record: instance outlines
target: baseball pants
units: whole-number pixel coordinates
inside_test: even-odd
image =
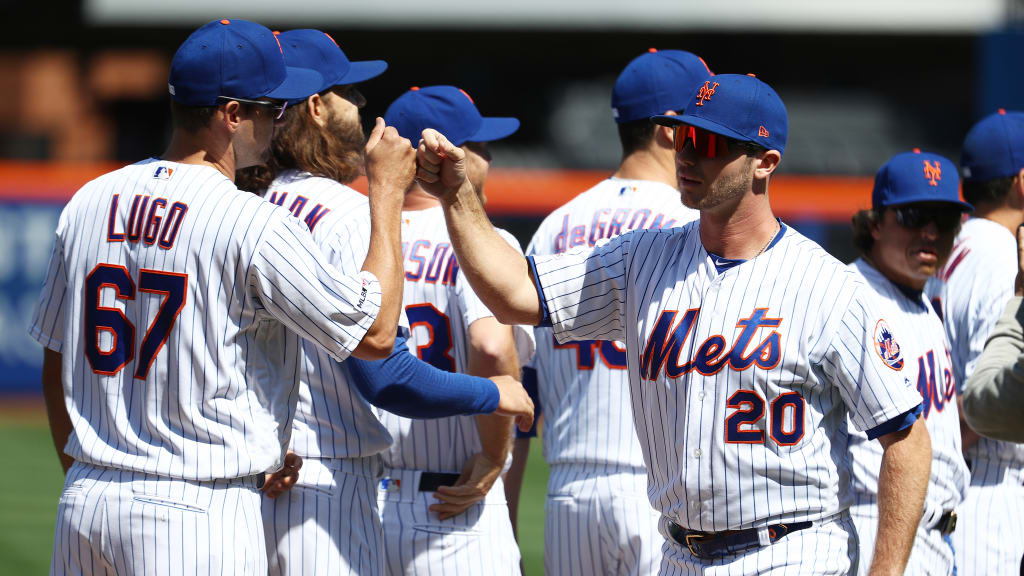
[[[927,519],[923,518],[917,530],[911,554],[904,574],[936,576],[949,576],[955,573],[956,560],[950,535],[943,535],[939,530],[931,529],[926,526]],[[878,519],[877,499],[858,497],[856,502],[849,510],[856,529],[859,543],[859,564],[858,575],[864,576],[868,574],[876,540]],[[960,530],[959,526],[953,533]]]
[[[857,539],[854,526],[846,511],[832,518],[814,522],[811,527],[789,534],[770,545],[717,559],[708,560],[695,557],[687,549],[668,537],[667,522],[664,518],[661,523],[662,533],[665,537],[664,554],[660,574],[664,576],[754,576],[763,575],[784,576],[794,574],[804,574],[844,576],[856,568]]]
[[[987,460],[973,460],[971,464],[972,472],[971,481],[965,500],[958,509],[958,525],[952,536],[953,544],[957,559],[958,576],[1016,576],[1021,573],[1021,565],[1024,554],[1024,473],[1019,464]]]
[[[96,467],[76,461],[69,470],[58,506],[51,575],[107,574],[160,576],[206,574],[243,575],[263,575],[268,570],[256,477],[201,482],[174,479],[130,471]]]
[[[378,576],[383,574],[383,544],[375,490],[382,467],[379,455],[365,458],[337,459],[305,459],[296,486],[275,499],[264,498],[262,512],[271,576],[317,575],[321,574]]]
[[[628,467],[589,466],[581,465],[556,465],[551,468],[546,501],[545,540],[545,573],[551,575],[645,575],[655,573],[661,563],[663,538],[658,530],[659,513],[650,506],[647,494],[647,470]]]
[[[502,481],[498,479],[484,500],[473,505],[465,512],[453,518],[441,520],[427,508],[437,502],[430,491],[419,492],[420,471],[385,469],[384,477],[378,486],[378,502],[382,520],[386,564],[385,573],[389,575],[477,575],[520,575],[520,554],[512,529]]]

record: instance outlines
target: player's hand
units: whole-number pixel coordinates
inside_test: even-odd
[[[481,452],[470,457],[464,465],[459,478],[453,486],[440,486],[433,496],[442,502],[430,506],[429,510],[438,514],[438,518],[442,520],[455,516],[464,512],[472,505],[483,500],[489,492],[502,471],[502,464],[491,461],[486,455]]]
[[[282,469],[276,472],[267,474],[264,485],[262,489],[265,495],[270,498],[275,498],[293,487],[297,481],[299,476],[299,471],[302,465],[302,458],[293,452],[288,451],[285,457],[285,461]]]
[[[501,375],[488,378],[499,388],[499,404],[494,413],[505,416],[514,416],[516,424],[520,431],[525,432],[529,431],[532,426],[534,417],[534,404],[520,382],[506,375]]]
[[[425,129],[422,134],[416,154],[416,160],[418,167],[416,178],[421,188],[438,197],[443,197],[455,193],[463,184],[466,180],[466,170],[465,151],[451,143],[444,135],[433,129]]]
[[[1024,223],[1017,228],[1018,256],[1018,271],[1015,283],[1015,296],[1024,296]]]
[[[372,131],[367,140],[364,152],[367,178],[371,195],[378,190],[387,193],[397,191],[400,198],[404,198],[405,191],[412,185],[416,172],[416,151],[409,140],[400,136],[395,127],[387,126],[382,118],[378,117]]]

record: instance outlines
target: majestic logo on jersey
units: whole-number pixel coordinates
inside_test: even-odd
[[[158,166],[154,173],[153,178],[158,179],[165,180],[169,180],[174,170],[171,168],[163,166]]]
[[[683,350],[694,350],[694,345],[685,345],[697,321],[700,308],[688,309],[679,321],[675,321],[678,311],[666,310],[661,313],[646,343],[641,363],[641,377],[648,380],[656,380],[663,371],[668,378],[678,378],[694,370],[705,376],[714,375],[728,366],[737,371],[743,371],[755,365],[764,369],[771,369],[778,365],[781,355],[780,333],[773,330],[748,352],[754,337],[761,328],[778,328],[783,319],[767,317],[768,308],[757,308],[746,318],[739,320],[735,327],[741,330],[728,350],[726,336],[713,334],[697,347],[692,357],[683,362]]]
[[[718,82],[711,83],[711,81],[705,81],[704,85],[700,87],[697,97],[696,106],[703,106],[704,101],[710,100],[711,96],[715,94],[715,90],[719,84]]]
[[[941,180],[941,163],[937,161],[933,163],[928,160],[923,160],[923,169],[925,178],[929,181],[929,186],[938,186],[938,181]]]
[[[894,370],[899,371],[904,367],[904,360],[902,356],[900,346],[896,341],[891,329],[882,318],[876,324],[874,335],[875,349],[885,364]]]

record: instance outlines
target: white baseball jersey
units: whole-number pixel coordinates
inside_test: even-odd
[[[349,381],[348,370],[311,342],[303,342],[299,395],[292,438],[291,449],[301,456],[313,458],[354,458],[380,453],[390,445],[391,437],[378,419],[374,409]],[[317,244],[331,263],[343,272],[350,273],[360,270],[368,250],[370,227],[368,198],[358,192],[331,179],[313,176],[309,173],[290,170],[279,174],[263,196],[271,202],[289,209],[293,215],[307,223]]]
[[[539,395],[545,416],[543,440],[546,461],[551,465],[577,463],[611,465],[644,468],[644,462],[635,431],[630,407],[625,348],[621,341],[582,341],[557,344],[550,328],[536,328],[537,350],[533,363],[537,373]],[[549,215],[540,226],[527,249],[527,255],[558,254],[579,246],[595,246],[597,242],[639,228],[669,228],[685,224],[696,219],[700,213],[682,206],[678,190],[660,182],[609,178],[578,196]]]
[[[562,343],[577,339],[617,339],[625,342],[634,418],[649,475],[648,492],[652,505],[668,519],[688,529],[714,532],[804,520],[815,521],[835,517],[848,505],[843,479],[850,471],[844,423],[848,413],[859,430],[873,430],[911,411],[921,403],[920,395],[902,378],[898,345],[861,280],[813,242],[785,226],[765,253],[720,272],[699,240],[699,221],[672,230],[636,230],[586,250],[535,259],[536,268],[556,337]]]
[[[964,500],[969,480],[969,471],[962,455],[959,414],[956,399],[956,387],[948,343],[939,318],[924,295],[896,285],[862,258],[848,265],[877,296],[879,308],[898,337],[905,364],[902,376],[921,393],[924,418],[930,435],[933,457],[922,522],[927,525],[935,522],[947,511],[952,511]],[[878,479],[883,453],[880,443],[850,427],[850,452],[853,458],[853,488],[855,493],[854,518],[860,538],[860,574],[867,574],[874,545],[874,527],[878,520],[877,503]],[[920,568],[910,573],[924,573],[927,565],[922,563],[925,559],[937,563],[933,573],[952,573],[954,560],[952,546],[947,546],[943,556],[927,553],[929,543],[920,530],[911,554],[910,565]],[[862,528],[862,522],[871,525],[868,529]]]
[[[1017,268],[1016,240],[1011,232],[995,222],[982,218],[972,218],[963,224],[948,262],[929,282],[927,289],[943,319],[943,323],[951,345],[954,370],[960,387],[971,375],[990,333],[1012,295]],[[965,455],[971,466],[971,480],[966,499],[958,511],[958,525],[952,535],[959,575],[1018,575],[1024,550],[1024,509],[1024,445],[983,438],[965,450]]]
[[[315,341],[339,361],[349,356],[372,323],[380,306],[380,287],[372,274],[344,277],[322,257],[304,225],[285,210],[239,189],[213,167],[180,164],[152,159],[120,169],[90,182],[75,194],[59,218],[54,252],[30,333],[44,346],[62,353],[65,400],[74,430],[64,451],[78,462],[190,480],[243,477],[279,468],[289,439],[298,386],[300,336]]]

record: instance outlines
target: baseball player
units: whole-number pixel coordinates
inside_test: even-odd
[[[264,502],[263,513],[271,574],[383,574],[383,545],[375,491],[381,470],[380,454],[392,439],[375,415],[370,404],[411,417],[443,416],[491,412],[488,395],[481,395],[468,376],[444,372],[414,358],[399,338],[391,357],[378,368],[354,358],[340,364],[308,342],[303,344],[298,402],[291,447],[305,461],[298,483],[286,496]],[[288,65],[314,69],[324,78],[317,93],[287,109],[274,135],[270,168],[275,177],[265,196],[307,223],[318,246],[339,270],[357,270],[366,255],[371,225],[366,198],[342,183],[352,181],[361,171],[364,138],[358,113],[365,101],[354,84],[380,74],[387,67],[383,61],[351,62],[329,35],[317,30],[293,30],[278,35]],[[500,386],[513,383],[508,377],[495,379]]]
[[[339,361],[353,355],[379,359],[391,351],[395,334],[401,281],[398,269],[400,195],[413,175],[413,155],[406,152],[409,143],[379,123],[367,145],[375,236],[362,272],[345,276],[329,265],[304,228],[285,210],[234,187],[234,169],[260,163],[268,150],[274,122],[287,100],[309,96],[321,82],[316,72],[287,67],[271,31],[255,23],[225,19],[209,23],[193,33],[174,54],[169,79],[174,130],[166,153],[105,175],[80,188],[60,215],[52,258],[30,333],[45,347],[43,383],[55,444],[65,456],[66,480],[58,509],[51,574],[93,574],[261,574],[268,569],[258,494],[266,472],[281,468],[295,407],[300,335],[312,340]]]
[[[716,75],[694,91],[681,116],[655,116],[657,122],[674,126],[677,179],[684,205],[700,210],[700,220],[676,229],[636,230],[587,248],[548,257],[519,258],[489,227],[465,173],[464,154],[436,131],[425,131],[417,154],[419,184],[440,198],[461,269],[484,303],[504,322],[551,323],[558,341],[619,339],[624,342],[634,421],[648,471],[648,493],[652,505],[662,514],[661,527],[665,540],[662,574],[848,573],[857,563],[856,539],[845,501],[850,464],[844,432],[846,418],[883,445],[879,492],[880,522],[871,573],[903,573],[923,507],[931,455],[919,394],[903,380],[900,346],[862,281],[818,246],[773,217],[768,199],[768,184],[785,148],[788,118],[780,98],[766,83],[747,75]]]
[[[652,574],[660,567],[663,539],[658,532],[659,515],[647,502],[647,472],[633,425],[623,342],[589,340],[558,345],[550,328],[536,328],[537,350],[531,368],[524,369],[524,375],[534,371],[540,399],[536,404],[545,408],[544,450],[551,472],[548,484],[545,521],[545,569],[548,574]],[[617,78],[612,94],[612,109],[624,155],[616,173],[553,212],[543,221],[527,250],[528,255],[556,254],[640,228],[669,228],[696,220],[698,212],[681,205],[675,181],[673,129],[652,124],[648,119],[655,114],[676,114],[684,109],[690,93],[712,76],[703,60],[686,51],[652,49],[632,60]],[[525,438],[516,440],[516,459],[525,459],[529,443]]]
[[[948,342],[939,319],[923,291],[926,281],[948,259],[963,213],[972,208],[959,200],[959,182],[953,162],[941,156],[916,151],[896,155],[880,169],[876,176],[871,209],[858,212],[853,218],[854,242],[862,256],[848,266],[874,291],[889,325],[898,336],[904,362],[903,377],[917,387],[923,401],[923,414],[932,442],[933,462],[923,514],[906,571],[911,574],[953,575],[955,560],[950,535],[956,527],[955,509],[965,497],[969,474],[961,452],[960,421]],[[882,447],[851,426],[849,430],[853,469],[854,502],[850,512],[857,529],[861,555],[860,574],[866,574],[875,544],[875,529],[878,523],[878,474]]]
[[[520,555],[513,534],[500,475],[508,457],[513,432],[507,418],[459,417],[419,422],[388,413],[381,413],[381,419],[395,442],[384,455],[385,470],[379,493],[388,574],[519,574]],[[421,359],[445,370],[482,375],[519,374],[520,366],[512,328],[499,324],[474,294],[459,271],[437,199],[414,186],[407,192],[402,217],[406,280],[404,305],[412,330],[410,341]],[[431,86],[409,90],[390,105],[384,117],[402,133],[416,138],[428,126],[443,128],[467,156],[467,176],[482,193],[490,159],[486,143],[509,136],[520,127],[517,118],[482,117],[468,94],[453,86]],[[527,357],[533,352],[532,329],[521,329],[526,339],[520,350]],[[521,255],[517,240],[500,230],[504,242]]]
[[[951,346],[955,379],[960,387],[973,372],[986,340],[1011,296],[1017,268],[1015,230],[1024,220],[1024,112],[999,110],[981,120],[971,128],[964,141],[961,162],[964,198],[975,206],[974,217],[966,221],[957,237],[949,261],[929,283],[927,289],[941,315]],[[981,437],[963,423],[962,428],[965,455],[971,470],[971,480],[966,500],[959,509],[958,528],[952,535],[959,575],[1015,575],[1019,573],[1024,553],[1024,458],[1024,446]]]

